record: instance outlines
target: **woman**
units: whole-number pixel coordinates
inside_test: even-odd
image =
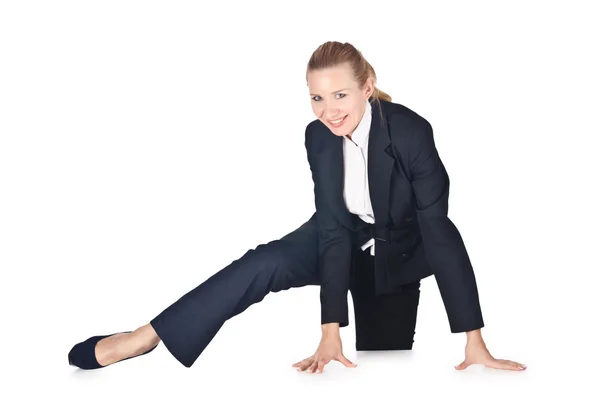
[[[162,341],[174,357],[188,368],[192,365],[226,321],[262,299],[269,293],[307,285],[320,285],[322,337],[316,353],[292,365],[301,371],[322,372],[328,362],[336,359],[348,367],[356,367],[343,354],[339,328],[348,325],[347,291],[351,292],[354,302],[357,350],[395,350],[412,348],[421,279],[435,274],[449,319],[451,332],[467,332],[466,359],[454,368],[463,369],[474,363],[498,369],[521,370],[527,367],[517,362],[492,358],[479,332],[483,324],[474,274],[460,234],[447,216],[449,179],[435,147],[431,126],[426,120],[404,106],[392,103],[390,97],[375,87],[376,75],[372,67],[353,46],[347,43],[327,42],[320,46],[309,59],[306,76],[316,120],[306,127],[306,148],[315,188],[316,213],[302,226],[279,240],[259,245],[186,294],[145,325],[133,331],[93,337],[75,345],[69,353],[69,363],[84,369],[98,368],[151,352]]]

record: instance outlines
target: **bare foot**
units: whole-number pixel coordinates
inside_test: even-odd
[[[95,353],[96,359],[101,366],[106,366],[122,360],[140,355],[146,352],[157,345],[161,341],[150,324],[145,325],[130,333],[118,333],[109,337],[100,340],[95,347]]]

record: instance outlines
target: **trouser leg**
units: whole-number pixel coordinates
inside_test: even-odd
[[[316,218],[314,214],[307,222],[281,239],[258,245],[255,249],[250,249],[241,257],[219,271],[175,302],[149,322],[172,355],[186,367],[191,367],[225,322],[245,310],[251,305],[261,301],[268,293],[309,285],[318,285],[318,274],[317,227]]]
[[[350,290],[354,305],[356,336],[356,350],[411,350],[413,345],[416,325],[417,313],[420,291],[420,281],[405,286],[401,292],[383,295],[375,295],[374,264],[374,257],[367,251],[357,250],[353,256],[351,284]]]

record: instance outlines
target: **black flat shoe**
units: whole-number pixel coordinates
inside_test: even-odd
[[[70,351],[68,355],[69,365],[75,366],[79,368],[88,370],[91,369],[96,369],[106,367],[98,364],[95,354],[95,348],[97,343],[102,339],[116,334],[114,334],[90,337],[86,340],[75,345]],[[127,360],[127,359],[137,357],[149,353],[155,349],[158,345],[156,345],[147,351],[139,355],[123,359],[116,362],[115,363]],[[131,331],[127,331],[126,333],[131,333]]]

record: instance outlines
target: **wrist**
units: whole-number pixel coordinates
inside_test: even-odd
[[[339,323],[335,322],[337,323],[330,323],[322,324],[321,326],[323,336],[324,335],[339,334]]]

